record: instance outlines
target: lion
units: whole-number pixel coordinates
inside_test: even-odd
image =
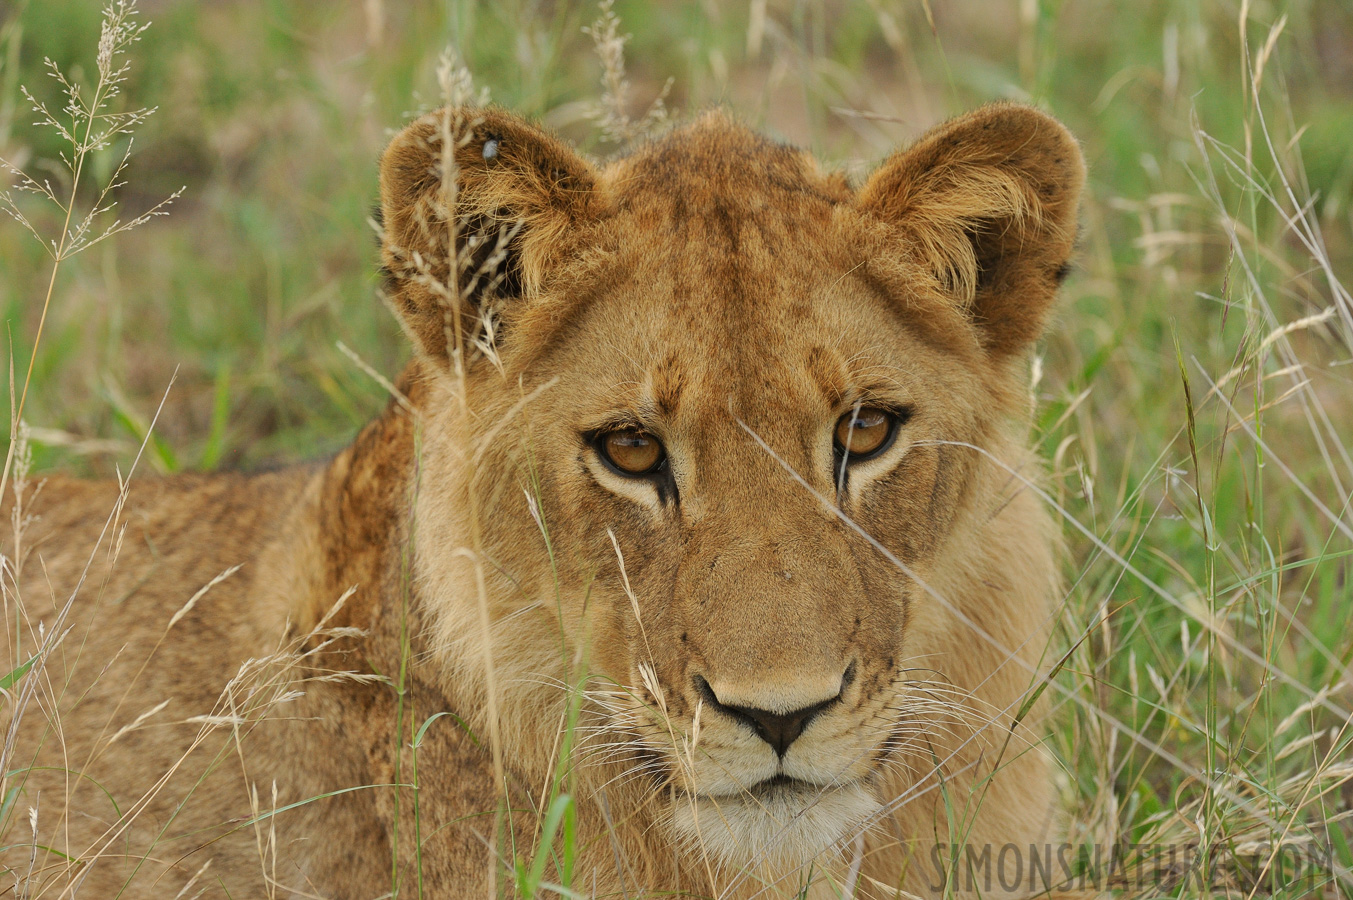
[[[271,897],[494,896],[558,885],[590,897],[885,897],[966,892],[954,847],[1040,843],[1060,833],[1041,702],[1058,576],[1057,528],[1038,498],[1029,429],[1028,350],[1042,333],[1073,250],[1084,169],[1077,141],[1048,114],[1006,102],[940,124],[857,184],[715,110],[600,167],[540,128],[499,108],[449,108],[419,118],[394,138],[379,163],[385,295],[414,347],[386,410],[332,459],[259,474],[186,475],[115,482],[22,478],[4,507],[16,526],[5,551],[7,670],[31,666],[6,692],[6,789],[14,791],[8,867],[62,897]],[[1031,895],[1044,884],[994,890]]]

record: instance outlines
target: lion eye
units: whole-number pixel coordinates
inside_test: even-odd
[[[650,434],[636,428],[630,428],[603,434],[598,443],[600,453],[611,466],[622,474],[630,476],[648,475],[657,469],[665,459],[665,452],[660,442]]]
[[[860,407],[841,416],[836,425],[834,438],[837,449],[845,454],[852,461],[858,461],[879,453],[889,445],[895,431],[897,419],[893,413],[877,407]]]

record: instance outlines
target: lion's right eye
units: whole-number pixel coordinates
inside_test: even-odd
[[[868,459],[881,453],[890,445],[899,423],[897,415],[880,407],[862,406],[840,417],[834,430],[834,442],[837,450],[852,462]]]
[[[653,436],[637,428],[628,428],[603,434],[597,443],[600,454],[611,467],[623,475],[635,477],[648,475],[656,471],[667,458],[661,443]]]

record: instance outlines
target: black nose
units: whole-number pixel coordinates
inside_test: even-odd
[[[842,678],[841,689],[836,696],[786,713],[778,713],[758,708],[722,703],[706,680],[699,675],[695,676],[695,687],[707,704],[728,715],[751,726],[760,738],[768,743],[779,756],[783,757],[792,743],[800,736],[811,720],[823,711],[840,700],[841,695],[853,679],[854,667],[852,663]]]

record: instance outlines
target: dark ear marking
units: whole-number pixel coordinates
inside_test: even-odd
[[[522,291],[520,250],[517,239],[519,224],[515,222],[510,210],[500,209],[489,215],[479,216],[463,225],[466,230],[463,266],[465,270],[463,296],[475,306],[483,308],[501,299],[522,297]]]

